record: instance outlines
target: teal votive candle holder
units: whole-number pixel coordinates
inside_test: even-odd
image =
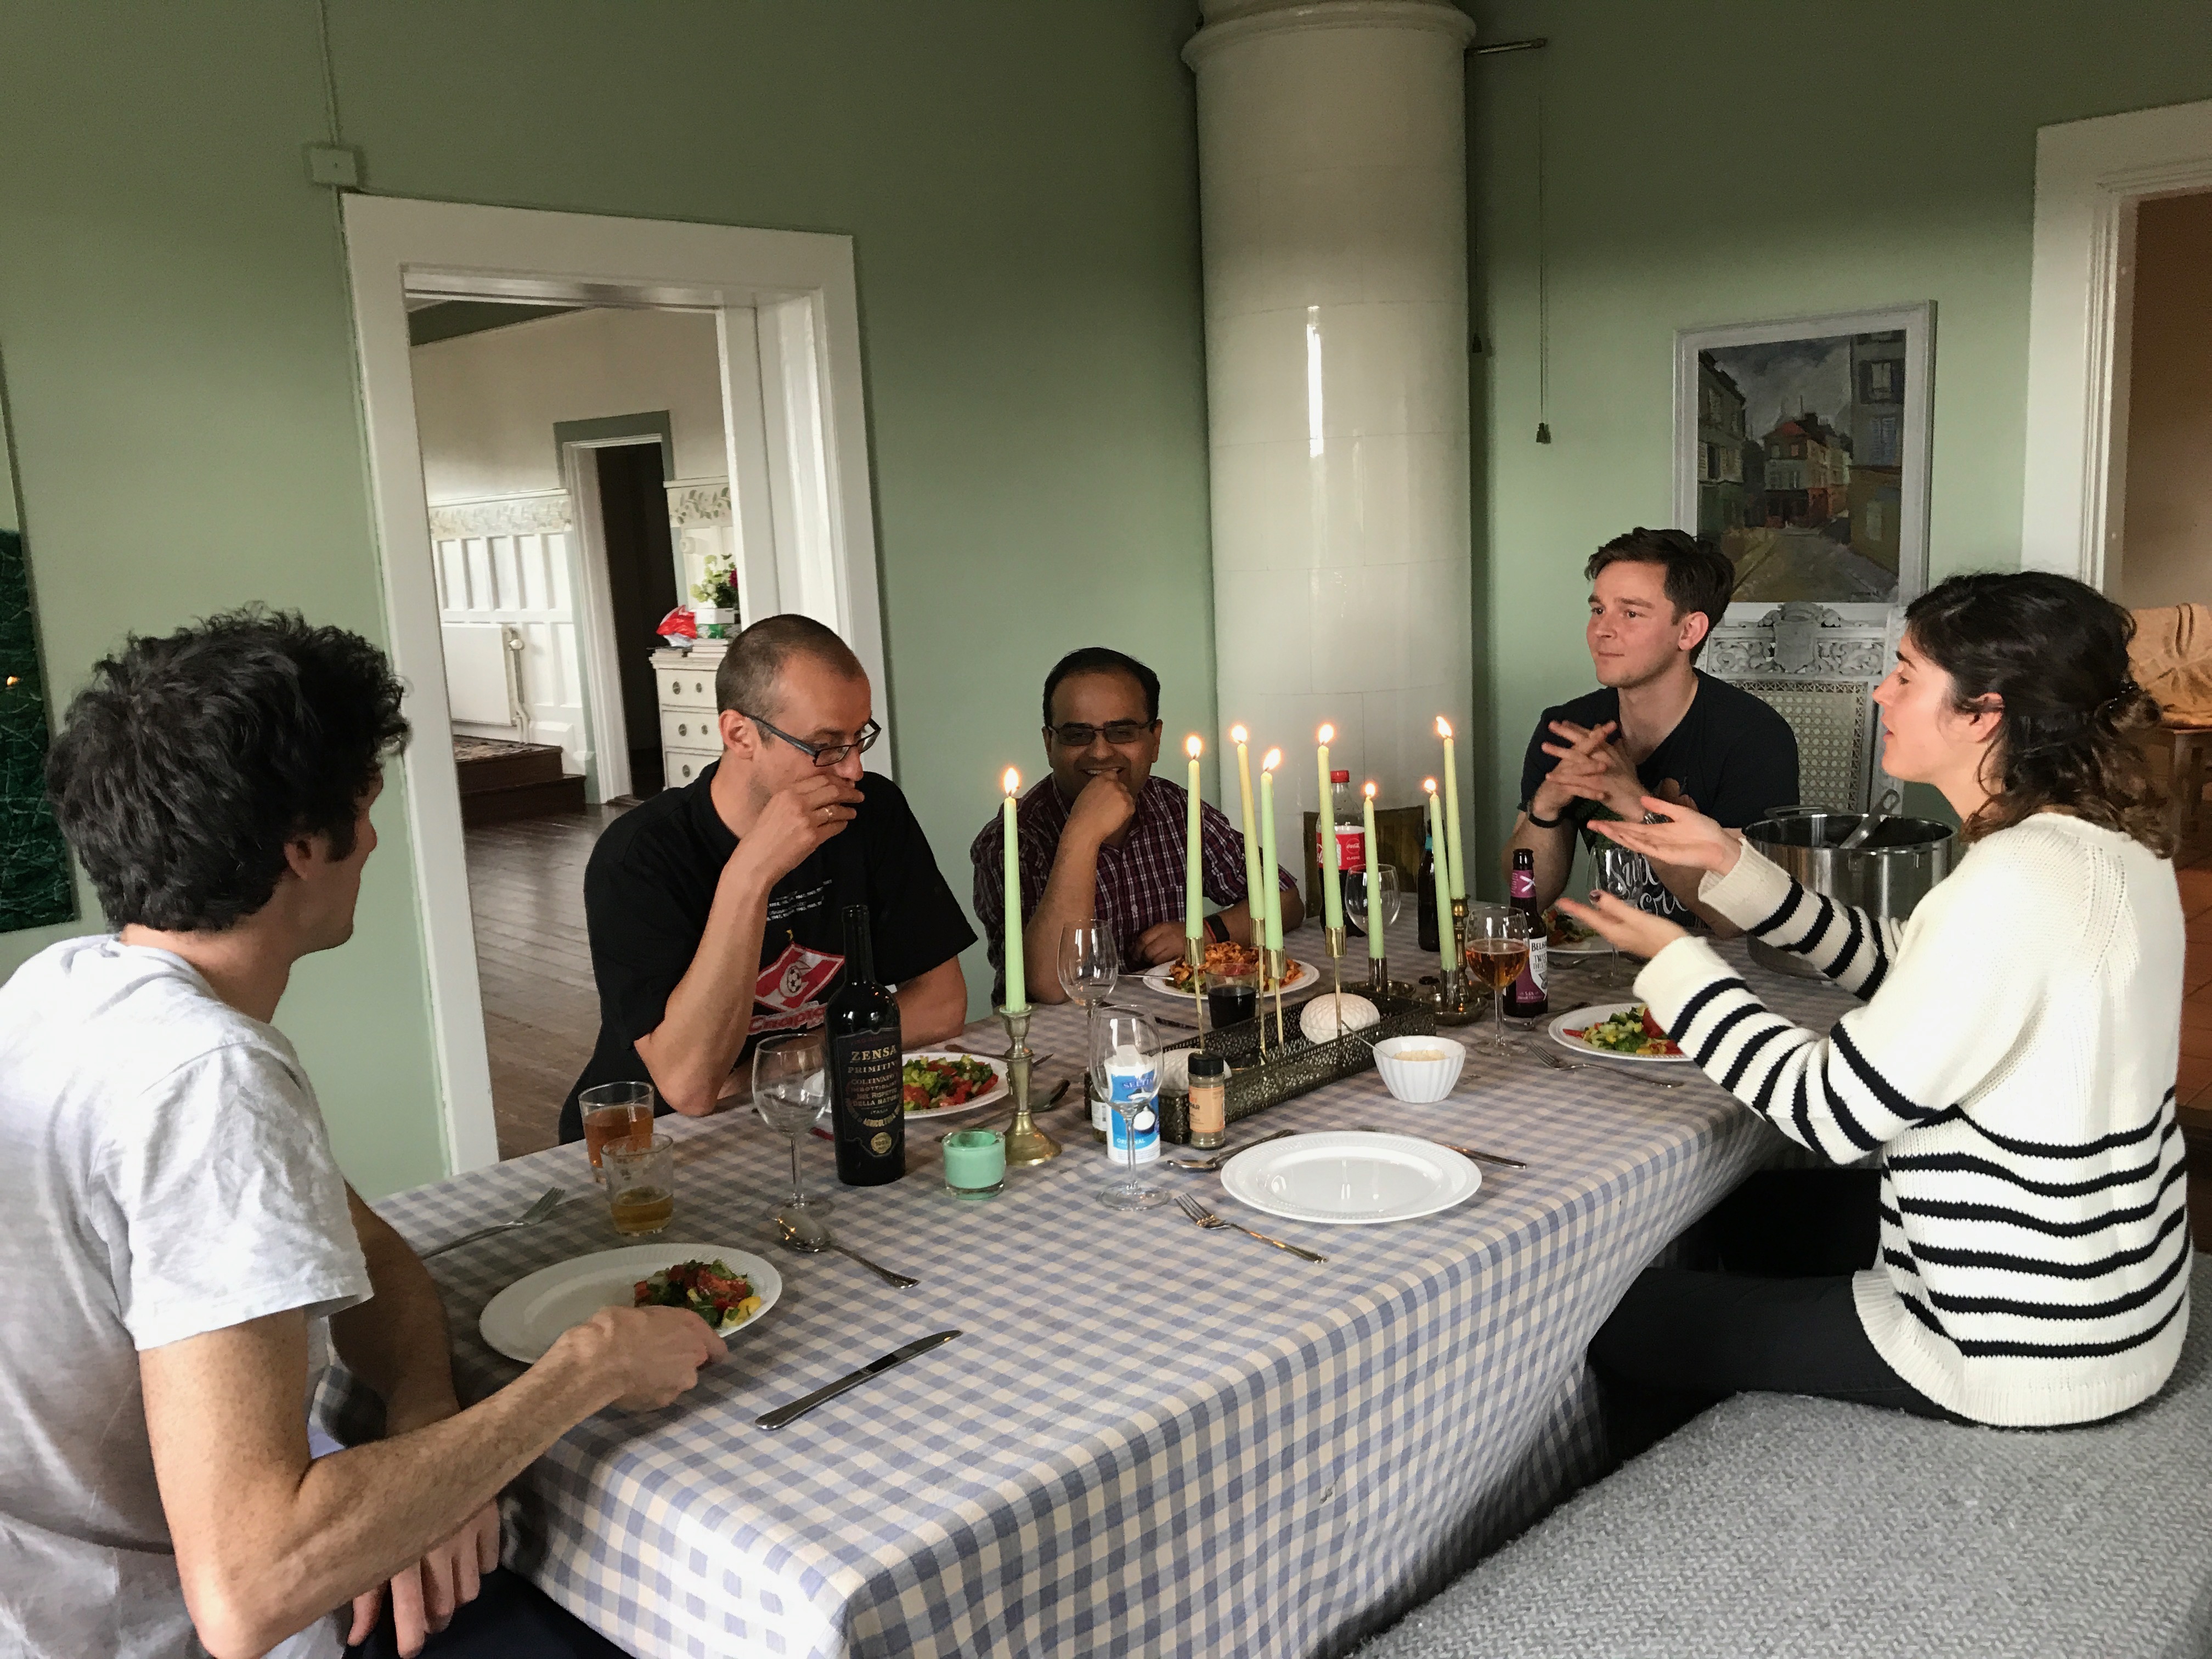
[[[963,1199],[986,1199],[995,1195],[1002,1189],[1006,1168],[1005,1137],[997,1131],[971,1129],[952,1133],[942,1141],[946,1188],[956,1197]]]

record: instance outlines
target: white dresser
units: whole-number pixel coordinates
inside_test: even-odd
[[[720,755],[714,677],[721,658],[720,641],[709,641],[689,653],[664,649],[653,651],[666,787],[678,787],[692,781]]]

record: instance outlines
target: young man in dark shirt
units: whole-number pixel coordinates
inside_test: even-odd
[[[1725,826],[1738,829],[1797,799],[1798,757],[1795,735],[1786,720],[1766,702],[1693,666],[1711,629],[1723,618],[1735,582],[1733,566],[1711,544],[1680,531],[1638,528],[1600,547],[1585,566],[1591,589],[1586,640],[1601,689],[1543,712],[1527,750],[1521,789],[1522,810],[1504,857],[1508,870],[1516,849],[1534,853],[1536,899],[1548,907],[1566,886],[1578,830],[1595,850],[1602,844],[1585,826],[1596,816],[1642,818],[1645,794],[1686,800]],[[1626,902],[1680,922],[1694,914],[1723,935],[1738,930],[1696,903],[1697,874],[1616,854],[1623,866],[1613,884]]]
[[[755,1036],[818,1026],[845,964],[842,909],[866,905],[878,976],[896,987],[906,1046],[935,1043],[959,1030],[966,1018],[966,988],[957,954],[975,939],[902,794],[889,779],[864,772],[860,756],[877,737],[868,679],[860,661],[831,630],[800,615],[781,615],[752,624],[730,647],[715,676],[722,758],[688,787],[665,791],[619,818],[601,836],[586,870],[586,914],[603,1018],[596,1050],[562,1109],[562,1139],[582,1138],[577,1093],[606,1081],[650,1080],[665,1109],[705,1116],[739,1085],[732,1074]]]

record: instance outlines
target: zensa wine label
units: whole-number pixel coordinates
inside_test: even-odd
[[[856,1136],[879,1154],[890,1151],[890,1137],[884,1131],[902,1119],[902,1051],[896,1030],[888,1032],[865,1032],[833,1038],[832,1065],[842,1081],[844,1102]]]

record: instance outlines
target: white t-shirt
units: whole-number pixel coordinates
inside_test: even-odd
[[[314,1094],[284,1036],[222,1003],[191,967],[173,954],[94,936],[61,942],[23,963],[0,990],[0,1650],[43,1659],[164,1659],[203,1652],[189,1622],[155,1480],[139,1382],[138,1352],[295,1308],[318,1321],[367,1298],[370,1284]],[[337,1637],[325,1620],[283,1651],[336,1652]]]

